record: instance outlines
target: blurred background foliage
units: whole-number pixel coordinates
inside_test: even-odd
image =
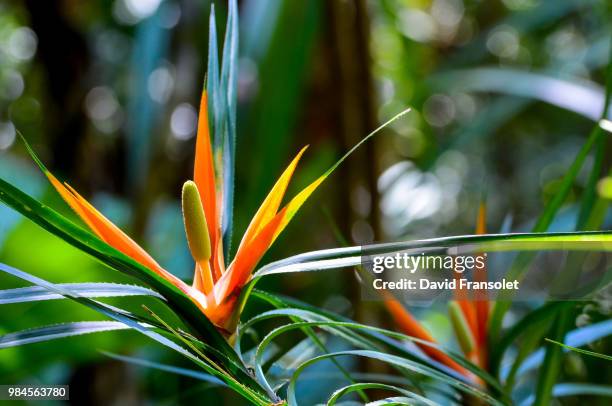
[[[311,144],[292,186],[294,191],[307,184],[370,130],[409,105],[415,111],[353,155],[310,201],[266,257],[269,261],[303,251],[341,245],[340,235],[352,244],[473,233],[479,199],[487,195],[489,231],[526,231],[559,186],[559,181],[599,116],[604,96],[604,69],[608,62],[612,21],[612,3],[605,0],[376,0],[243,0],[239,2],[241,39],[238,92],[239,106],[236,171],[235,236],[240,234],[284,166],[303,144]],[[166,0],[61,1],[1,0],[0,5],[0,172],[5,179],[75,219],[30,161],[16,134],[21,131],[54,173],[77,188],[107,216],[142,242],[163,266],[182,278],[191,279],[193,267],[184,236],[179,201],[181,183],[191,177],[198,103],[206,67],[208,1]],[[0,351],[0,383],[34,382],[83,384],[70,392],[75,398],[99,405],[109,400],[172,402],[200,399],[204,390],[231,400],[233,395],[178,376],[127,366],[102,355],[97,349],[161,360],[171,355],[130,332],[112,332]],[[55,281],[131,281],[109,271],[5,207],[0,207],[0,261]],[[261,285],[373,324],[389,325],[388,318],[375,303],[359,303],[355,276],[348,271],[331,278],[305,274],[268,280]],[[0,315],[0,334],[37,325],[101,316],[73,304],[61,302],[3,306]],[[590,158],[578,178],[570,198],[550,230],[573,230],[578,207],[576,203],[593,164]],[[451,331],[444,314],[421,308],[418,313],[439,338]],[[217,3],[217,25],[224,30],[226,3]],[[2,288],[19,286],[16,280],[0,275]],[[596,318],[609,317],[609,309],[599,309]],[[602,197],[611,198],[610,188],[600,187]],[[608,215],[603,228],[608,229],[612,222]],[[609,171],[609,152],[604,173]]]

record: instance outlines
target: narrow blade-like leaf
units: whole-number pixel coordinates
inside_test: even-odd
[[[123,323],[115,321],[85,321],[77,322],[65,323],[35,328],[7,334],[0,336],[0,349],[47,341],[64,338],[94,333],[129,329],[129,327]]]
[[[162,300],[164,298],[160,294],[150,289],[140,286],[110,283],[69,283],[65,284],[58,284],[58,286],[68,289],[82,296],[91,298],[100,297],[116,297],[139,296],[152,296]],[[50,300],[63,299],[62,295],[53,293],[39,286],[32,286],[30,287],[10,289],[0,291],[0,305],[5,304],[30,302]]]

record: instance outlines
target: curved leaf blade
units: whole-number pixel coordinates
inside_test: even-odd
[[[24,345],[27,344],[43,342],[58,339],[95,333],[131,329],[123,323],[115,321],[83,321],[81,322],[75,322],[58,324],[24,330],[18,332],[10,333],[0,336],[0,349]]]
[[[189,377],[211,383],[212,384],[222,386],[227,386],[225,382],[209,374],[199,371],[151,361],[144,359],[101,351],[101,353],[113,359],[127,363],[153,369]]]
[[[566,336],[564,344],[574,347],[579,347],[602,338],[612,335],[612,320],[607,320],[584,327],[570,331]],[[544,358],[544,349],[540,348],[527,358],[518,370],[518,374],[523,374],[539,366],[542,362]]]
[[[141,286],[112,283],[66,283],[57,285],[76,293],[81,296],[92,298],[109,297],[151,296],[160,299],[165,299],[160,294],[150,289]],[[55,294],[40,286],[31,286],[29,287],[0,290],[0,305],[7,304],[32,302],[63,299],[66,298],[59,294]]]
[[[584,395],[599,396],[612,397],[612,386],[590,384],[570,383],[562,383],[554,386],[553,391],[552,389],[553,396],[557,398],[562,397]],[[519,404],[522,406],[529,406],[535,403],[535,397],[532,395]]]
[[[408,390],[392,385],[377,383],[355,383],[357,384],[348,385],[337,390],[336,390],[328,400],[327,406],[334,406],[339,399],[346,394],[367,389],[379,389],[396,392],[403,395],[409,402],[417,401],[417,404],[421,404],[433,406],[437,405],[435,402],[431,401],[424,397]]]
[[[297,405],[296,391],[297,381],[300,375],[307,367],[320,361],[335,357],[344,356],[355,356],[378,360],[389,365],[427,376],[445,383],[456,389],[472,395],[490,404],[499,405],[503,404],[480,390],[457,379],[451,377],[433,369],[416,363],[407,359],[377,351],[365,350],[350,350],[348,351],[340,351],[321,355],[304,362],[296,369],[291,378],[287,391],[287,400],[290,405]]]
[[[586,350],[567,345],[557,341],[547,338],[544,339],[549,342],[560,346],[568,350],[579,353],[595,357],[601,358],[607,360],[612,361],[612,356],[604,354]]]

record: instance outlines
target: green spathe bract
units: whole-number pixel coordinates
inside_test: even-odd
[[[211,256],[211,246],[207,223],[199,193],[196,184],[192,181],[188,181],[184,183],[182,190],[182,206],[184,223],[189,247],[193,257],[196,262],[201,261],[208,261]]]

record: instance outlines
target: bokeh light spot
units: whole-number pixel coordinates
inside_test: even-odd
[[[16,59],[22,61],[30,60],[35,54],[37,47],[37,38],[35,33],[28,27],[19,27],[13,31],[8,40],[8,50],[11,56]]]
[[[190,103],[180,103],[174,110],[171,116],[171,121],[170,123],[172,132],[175,137],[180,140],[186,140],[191,138],[195,135],[195,131],[197,122],[197,114],[195,109]]]
[[[5,150],[9,148],[13,144],[15,140],[16,132],[15,128],[12,122],[0,122],[0,150]]]

